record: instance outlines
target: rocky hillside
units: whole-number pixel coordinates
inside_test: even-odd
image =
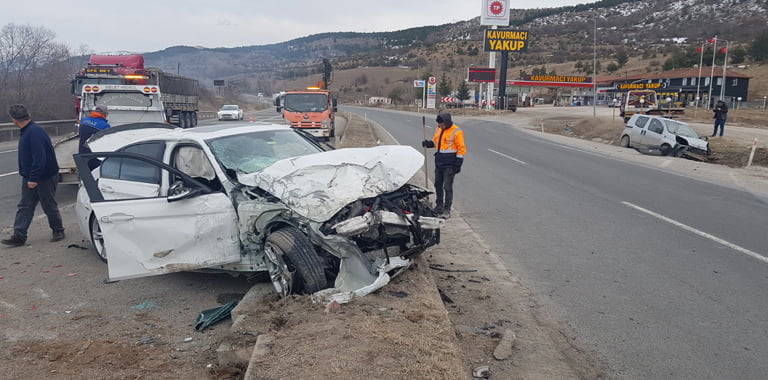
[[[344,70],[362,67],[404,67],[434,74],[445,72],[456,82],[468,66],[487,66],[487,54],[483,54],[482,37],[484,28],[477,17],[466,21],[436,26],[427,26],[392,32],[370,33],[324,33],[275,44],[232,48],[215,48],[178,46],[145,54],[148,64],[201,79],[206,86],[212,85],[212,79],[225,79],[242,91],[271,93],[277,85],[275,81],[288,81],[319,73],[322,58],[330,59],[337,73]],[[592,60],[595,28],[597,32],[597,57],[604,65],[612,61],[618,48],[626,51],[630,58],[654,58],[663,62],[664,57],[682,48],[690,49],[713,35],[747,45],[755,36],[768,28],[768,3],[764,0],[665,0],[648,2],[620,0],[603,0],[596,3],[565,7],[522,10],[511,9],[511,28],[530,30],[530,43],[528,52],[512,56],[513,66],[522,67]]]

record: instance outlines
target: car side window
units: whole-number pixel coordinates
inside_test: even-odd
[[[160,184],[160,168],[143,161],[128,158],[116,157],[113,157],[105,159],[100,168],[100,178],[106,178],[137,182],[141,182],[155,184]],[[161,161],[164,149],[164,143],[154,142],[152,143],[145,143],[128,146],[119,151],[139,154]]]
[[[660,134],[663,133],[663,126],[660,120],[656,119],[652,119],[649,126],[648,130],[652,132]]]
[[[191,145],[185,145],[175,149],[171,160],[173,167],[217,191],[222,189],[221,183],[217,179],[215,171],[206,154],[200,147]]]
[[[635,126],[640,127],[638,128],[643,128],[645,127],[647,123],[649,118],[644,116],[638,116],[635,122]]]

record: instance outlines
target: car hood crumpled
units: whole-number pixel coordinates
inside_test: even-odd
[[[258,187],[267,191],[280,199],[299,214],[313,221],[323,222],[328,220],[345,206],[357,200],[373,197],[396,190],[406,184],[421,167],[425,157],[412,147],[391,145],[368,148],[346,148],[281,160],[258,173],[238,174],[238,181],[244,185]]]

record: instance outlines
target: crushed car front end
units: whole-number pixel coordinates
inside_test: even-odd
[[[239,182],[246,185],[249,200],[239,201],[237,206],[241,225],[241,239],[255,263],[263,265],[260,269],[269,271],[279,293],[288,294],[292,290],[283,277],[286,271],[292,276],[296,273],[311,272],[310,268],[299,268],[302,264],[283,265],[278,259],[278,272],[270,266],[276,261],[265,248],[270,235],[277,231],[288,229],[299,231],[308,238],[314,250],[299,257],[303,262],[305,256],[318,255],[322,261],[321,266],[328,282],[324,288],[310,291],[322,302],[346,302],[353,298],[365,295],[387,284],[392,277],[408,267],[413,259],[430,247],[439,243],[441,229],[446,220],[436,217],[427,200],[431,192],[407,182],[420,168],[423,156],[413,148],[397,146],[384,147],[344,149],[280,161],[255,175],[238,177]]]

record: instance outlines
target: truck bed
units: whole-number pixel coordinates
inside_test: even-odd
[[[79,134],[73,133],[62,138],[54,143],[54,148],[59,166],[60,183],[65,184],[79,184],[79,175],[76,168],[73,156],[74,154],[78,153],[79,139]]]

